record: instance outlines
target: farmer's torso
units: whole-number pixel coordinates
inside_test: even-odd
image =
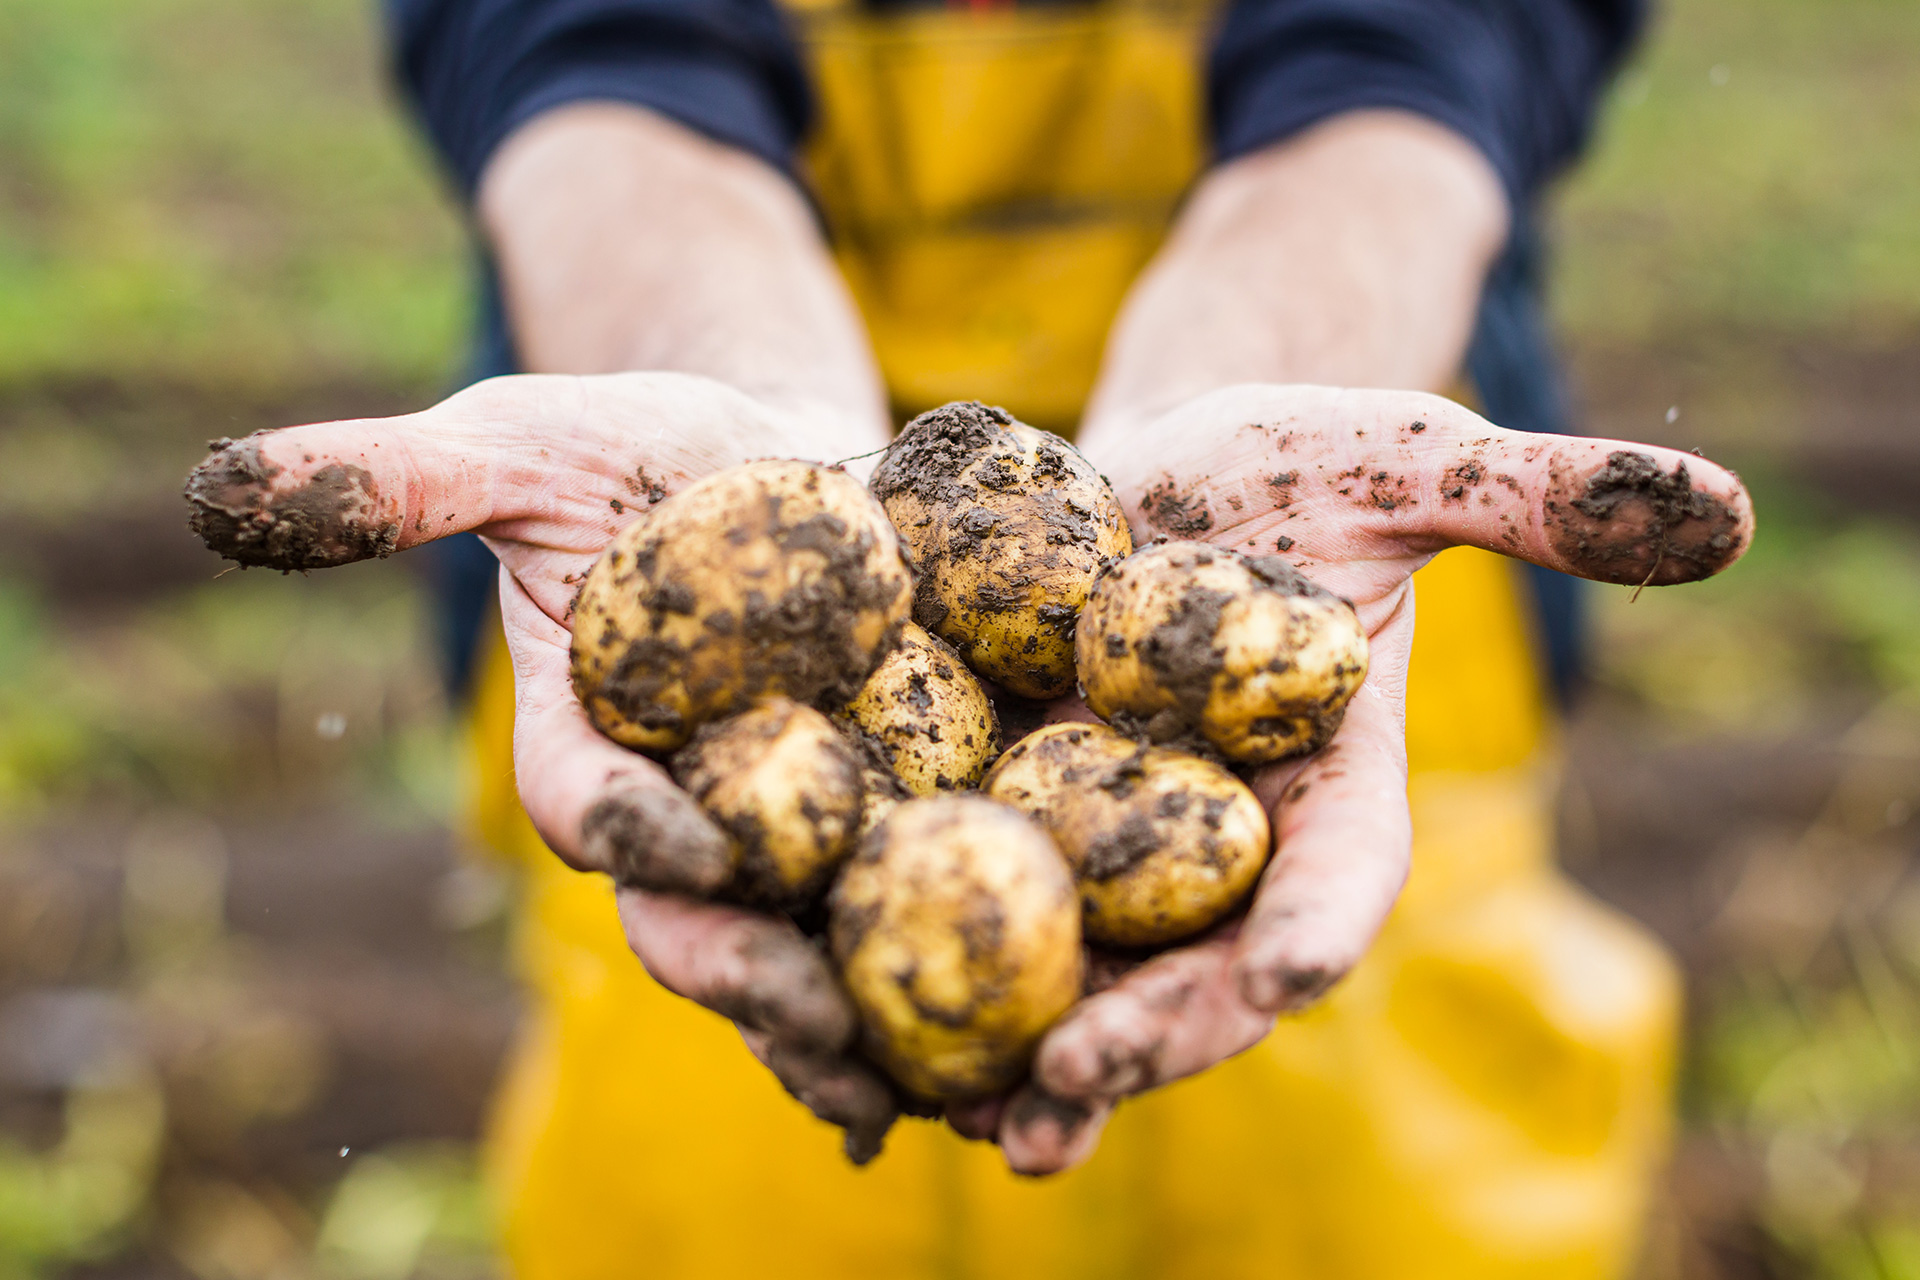
[[[1098,1278],[1599,1277],[1617,1273],[1632,1245],[1648,1168],[1660,1148],[1676,989],[1664,958],[1639,933],[1568,886],[1552,868],[1550,722],[1526,588],[1511,564],[1481,552],[1453,551],[1421,573],[1408,731],[1417,837],[1413,880],[1377,948],[1322,1006],[1205,1076],[1123,1104],[1090,1166],[1044,1183],[1011,1178],[995,1151],[921,1122],[904,1122],[868,1170],[846,1166],[834,1134],[783,1095],[725,1022],[655,987],[623,946],[605,881],[568,872],[541,847],[512,801],[509,682],[497,650],[475,706],[482,829],[529,868],[518,951],[536,1009],[504,1084],[490,1145],[514,1268],[526,1280],[625,1280],[629,1277]],[[1070,431],[1091,383],[1111,318],[1203,161],[1199,99],[1207,13],[1198,5],[1136,3],[957,10],[818,7],[799,13],[822,112],[807,171],[901,414],[960,397],[999,403],[1037,424]]]

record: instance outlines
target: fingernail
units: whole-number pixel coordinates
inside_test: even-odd
[[[581,850],[588,864],[609,873],[618,883],[655,891],[707,896],[730,880],[739,854],[735,846],[690,797],[673,788],[615,781],[581,821]]]
[[[775,1050],[769,1061],[770,1068],[792,1096],[821,1119],[844,1129],[843,1148],[849,1160],[858,1167],[867,1164],[882,1152],[885,1137],[900,1112],[892,1090],[869,1070],[832,1057]]]
[[[1063,1172],[1084,1162],[1092,1154],[1111,1109],[1106,1103],[1085,1104],[1055,1097],[1031,1085],[1019,1092],[1010,1106],[1002,1142],[1012,1172],[1022,1177],[1041,1177]]]

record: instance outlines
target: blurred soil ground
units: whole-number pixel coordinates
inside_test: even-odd
[[[381,90],[369,11],[356,0],[15,0],[0,53],[0,1276],[150,1280],[493,1275],[472,1142],[518,1007],[506,970],[508,877],[459,847],[460,740],[436,673],[434,618],[406,558],[302,579],[227,573],[187,535],[176,485],[210,438],[302,420],[406,411],[431,399],[456,369],[466,287],[459,226]],[[1918,8],[1906,0],[1675,0],[1610,107],[1591,163],[1557,201],[1561,315],[1588,432],[1703,449],[1741,468],[1758,494],[1762,532],[1746,562],[1720,581],[1673,591],[1595,591],[1594,680],[1567,721],[1563,854],[1573,875],[1659,933],[1686,965],[1690,1000],[1680,1141],[1642,1267],[1649,1280],[1920,1279],[1920,280]]]

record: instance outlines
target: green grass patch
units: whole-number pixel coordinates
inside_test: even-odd
[[[1672,0],[1663,10],[1649,45],[1623,78],[1605,114],[1594,151],[1560,199],[1558,314],[1573,335],[1624,343],[1648,343],[1702,329],[1771,332],[1838,331],[1869,341],[1899,339],[1920,329],[1920,100],[1913,69],[1920,64],[1920,7],[1909,0]]]

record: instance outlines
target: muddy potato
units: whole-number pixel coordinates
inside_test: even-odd
[[[854,845],[863,810],[860,756],[823,714],[785,698],[777,698],[734,717],[703,726],[672,762],[673,775],[730,837],[738,852],[737,870],[720,896],[758,906],[797,910],[816,900]]]
[[[817,705],[836,706],[853,696],[893,643],[910,607],[910,574],[897,536],[870,495],[843,472],[797,461],[762,461],[720,472],[661,502],[619,534],[586,577],[573,616],[572,669],[574,688],[596,726],[614,740],[642,750],[664,752],[684,744],[698,727],[779,694]]]
[[[1017,812],[979,796],[944,796],[906,800],[864,839],[829,897],[832,952],[861,1015],[867,1051],[908,1091],[925,1099],[948,1100],[986,1095],[1010,1086],[1023,1075],[1039,1037],[1079,996],[1082,980],[1081,917],[1067,866],[1045,833]]]
[[[1059,437],[1017,422],[1003,411],[972,402],[956,402],[917,417],[901,432],[874,472],[870,486],[909,545],[917,570],[914,620],[953,645],[969,667],[1021,697],[1039,699],[1061,696],[1075,688],[1073,624],[1100,570],[1133,547],[1127,522],[1109,487],[1082,455]]]
[[[1316,750],[1330,739],[1367,671],[1368,640],[1351,605],[1320,588],[1278,557],[1253,558],[1198,542],[1169,542],[1142,549],[1102,578],[1081,616],[1076,639],[1080,677],[1088,707],[1125,733],[1164,743],[1210,748],[1234,763],[1264,763]]]
[[[912,793],[919,795],[975,788],[999,749],[999,730],[995,710],[982,685],[949,645],[910,621],[899,641],[851,702],[840,713],[840,718],[865,739]]]
[[[1051,835],[1074,873],[1083,910],[1083,928],[1088,941],[1115,946],[1160,946],[1194,934],[1226,917],[1251,891],[1270,855],[1270,826],[1265,811],[1245,784],[1221,767],[1180,751],[1142,746],[1103,725],[1057,723],[1041,728],[1014,745],[996,762],[985,783],[986,794],[1029,815]]]

